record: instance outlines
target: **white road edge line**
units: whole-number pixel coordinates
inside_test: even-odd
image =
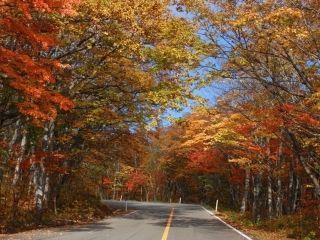
[[[211,211],[202,206],[203,210],[204,210],[210,215],[214,217],[220,221],[233,230],[248,240],[254,240],[248,236],[235,228],[230,225],[224,221],[219,217],[217,216]]]
[[[202,206],[203,210],[204,210],[210,215],[214,216],[214,214],[209,210]]]
[[[139,211],[140,210],[136,210],[134,211],[124,215],[122,216],[127,216],[135,213]]]

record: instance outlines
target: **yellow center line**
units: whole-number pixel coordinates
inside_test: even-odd
[[[170,213],[166,227],[163,233],[162,238],[161,240],[167,240],[170,227],[171,223],[172,223],[174,208],[172,208]]]

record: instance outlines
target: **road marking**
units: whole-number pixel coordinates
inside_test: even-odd
[[[173,217],[174,208],[172,208],[170,213],[166,227],[163,233],[162,238],[161,240],[167,240],[168,236],[168,235],[172,221]]]
[[[210,215],[214,216],[214,213],[213,215],[212,211],[209,210],[202,206],[203,210],[204,210]]]
[[[218,220],[220,221],[233,230],[242,236],[246,239],[249,240],[253,240],[253,239],[243,233],[230,225],[224,221],[219,217],[215,215],[214,215],[212,211],[210,211],[204,207],[202,206],[203,209],[208,213]]]
[[[127,216],[135,213],[140,210],[135,210],[135,211],[128,213],[122,216]]]

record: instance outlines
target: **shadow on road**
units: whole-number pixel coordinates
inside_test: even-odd
[[[61,232],[59,231],[68,232],[86,232],[90,231],[94,232],[103,231],[107,229],[112,229],[112,227],[109,227],[110,223],[109,223],[104,220],[104,221],[92,223],[92,224],[77,225],[66,227],[56,229],[56,231]]]
[[[157,226],[165,227],[167,223],[168,218],[171,208],[175,208],[174,212],[173,221],[171,225],[172,228],[194,228],[213,231],[230,231],[230,229],[224,224],[218,221],[214,221],[210,215],[203,211],[199,205],[187,204],[165,204],[133,202],[131,200],[128,204],[128,208],[133,210],[137,210],[140,212],[137,214],[131,214],[124,216],[119,216],[122,218],[140,220],[146,219],[151,220],[149,224]],[[109,207],[116,209],[123,209],[126,203],[124,202],[111,201],[107,203]]]

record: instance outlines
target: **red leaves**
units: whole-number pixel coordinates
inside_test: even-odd
[[[126,186],[129,192],[132,192],[134,190],[135,186],[133,182],[129,181],[126,183]]]
[[[17,7],[29,21],[30,19],[31,21],[32,17],[30,13],[30,8],[29,4],[25,1],[17,1],[13,2],[15,3]],[[7,2],[9,2],[8,0]]]
[[[108,186],[112,185],[113,182],[112,182],[110,178],[104,176],[102,179],[102,183],[104,186]]]
[[[293,104],[285,103],[286,104],[281,104],[283,105],[279,108],[282,109],[287,112],[291,112],[297,108],[298,107]]]
[[[32,166],[35,165],[41,164],[46,170],[46,172],[51,173],[61,173],[65,174],[68,170],[62,163],[66,158],[65,154],[58,152],[48,152],[38,149],[33,154],[29,156],[21,162],[20,166],[21,170],[25,171],[29,171]],[[11,163],[15,165],[16,160]]]
[[[147,176],[145,176],[142,172],[138,171],[133,172],[126,183],[127,190],[131,192],[138,188],[138,187],[143,185],[146,184],[147,180]]]
[[[18,108],[20,112],[38,121],[44,121],[50,119],[55,118],[57,113],[56,106],[65,111],[71,110],[74,106],[72,101],[58,93],[55,93],[50,85],[56,83],[56,78],[55,74],[65,67],[57,61],[41,57],[41,51],[45,51],[56,44],[52,31],[56,26],[46,18],[42,19],[39,17],[35,18],[37,12],[71,14],[72,10],[72,5],[79,2],[78,0],[67,1],[55,0],[27,0],[23,1],[17,0],[4,0],[4,6],[10,6],[0,10],[2,17],[0,21],[0,36],[4,39],[9,38],[15,41],[15,46],[11,48],[7,45],[0,46],[0,73],[3,73],[8,79],[8,87],[15,89],[20,96],[22,102],[18,103]]]
[[[191,152],[188,157],[189,158],[188,167],[197,171],[204,173],[214,172],[218,172],[220,171],[222,166],[223,166],[223,162],[224,158],[221,152],[215,149],[211,149],[209,150],[199,150]]]
[[[243,184],[245,175],[243,169],[237,168],[232,167],[230,173],[229,180],[232,184],[236,184],[239,185]]]
[[[241,134],[244,135],[246,135],[250,133],[255,127],[256,126],[252,123],[249,123],[245,124],[241,124],[241,125],[236,127],[236,131]]]

